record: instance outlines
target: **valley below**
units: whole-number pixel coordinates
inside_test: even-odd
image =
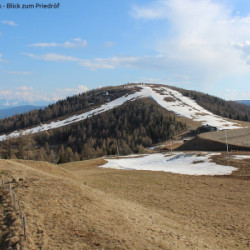
[[[240,156],[235,153],[229,156],[225,153],[212,155],[213,160],[219,164],[237,167],[237,170],[228,175],[217,176],[203,175],[198,176],[156,171],[144,171],[115,169],[102,167],[109,159],[101,158],[56,165],[46,162],[40,162],[20,160],[0,160],[1,177],[5,183],[11,182],[16,198],[19,202],[26,219],[26,241],[22,239],[23,249],[250,249],[249,227],[250,187],[249,183],[250,177],[249,153]],[[14,249],[18,244],[19,237],[23,237],[18,211],[6,205],[11,203],[9,195],[6,191],[1,191],[1,248]],[[6,217],[11,215],[12,219],[6,228]]]

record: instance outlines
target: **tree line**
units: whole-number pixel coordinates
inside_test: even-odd
[[[186,130],[186,124],[175,120],[175,115],[167,111],[158,105],[152,99],[140,99],[132,102],[128,102],[119,107],[97,115],[77,123],[33,135],[23,136],[17,139],[8,140],[2,143],[1,157],[6,158],[14,157],[24,159],[47,160],[56,163],[62,163],[72,161],[88,159],[108,155],[113,155],[119,153],[125,155],[131,153],[142,153],[146,152],[148,147],[165,140],[169,139],[171,133],[170,128],[176,133]]]
[[[172,88],[180,92],[185,96],[189,97],[196,101],[199,105],[211,112],[217,115],[227,118],[237,120],[246,121],[250,121],[250,106],[233,101],[226,101],[220,98],[210,95],[196,91],[191,90],[187,90],[179,88],[171,87]]]
[[[85,112],[89,110],[95,106],[98,106],[122,96],[133,91],[132,88],[124,88],[124,85],[119,87],[108,87],[89,91],[81,94],[65,98],[67,99],[57,101],[56,103],[48,106],[44,109],[33,110],[22,114],[19,114],[0,120],[0,134],[7,133],[17,130],[37,125],[56,119],[79,112]]]
[[[77,95],[72,96],[50,105],[44,109],[35,110],[25,113],[0,120],[0,134],[9,133],[18,130],[37,125],[60,118],[61,119],[79,112],[85,112],[104,103],[108,102],[137,90],[140,87],[131,85],[130,89],[123,85],[116,87],[109,87],[93,90]],[[201,106],[215,114],[232,119],[246,121],[250,121],[250,106],[231,101],[229,102],[219,98],[199,92],[172,87],[170,87],[180,92],[185,96],[189,97],[196,101]]]

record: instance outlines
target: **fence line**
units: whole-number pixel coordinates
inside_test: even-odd
[[[6,190],[8,190],[11,197],[12,205],[13,203],[14,210],[19,212],[20,220],[21,218],[23,233],[24,239],[26,242],[27,237],[26,230],[26,223],[25,216],[24,216],[21,208],[20,203],[17,199],[16,201],[16,196],[14,190],[13,190],[11,181],[5,183],[3,179],[0,176],[0,186],[1,186],[3,191]],[[23,245],[22,236],[20,236],[19,246],[21,250],[23,249]]]

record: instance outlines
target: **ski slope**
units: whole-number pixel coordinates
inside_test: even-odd
[[[148,97],[153,99],[154,101],[167,110],[173,112],[177,115],[181,116],[200,122],[204,125],[208,125],[217,127],[219,129],[235,129],[240,128],[239,124],[231,122],[208,111],[198,105],[195,101],[188,97],[183,96],[180,92],[171,89],[167,87],[157,87],[157,88],[153,85],[137,85],[141,89],[132,94],[127,94],[108,103],[104,104],[97,108],[87,112],[78,115],[74,115],[63,120],[54,121],[49,123],[39,125],[32,128],[19,131],[15,131],[7,135],[5,134],[0,136],[0,141],[6,140],[7,137],[14,138],[18,137],[22,134],[23,135],[32,134],[48,130],[57,128],[81,121],[85,119],[93,116],[107,111],[117,107],[123,104],[128,101],[132,101],[136,100],[140,98],[144,98]]]
[[[152,154],[140,157],[125,158],[111,159],[104,159],[109,162],[99,167],[108,168],[130,170],[136,170],[159,171],[168,172],[177,174],[196,175],[227,175],[238,169],[230,166],[219,165],[213,162],[209,158],[216,153],[203,153],[203,155],[198,155],[194,153],[184,153],[180,152],[178,153],[174,152],[174,153],[163,155],[165,154]]]

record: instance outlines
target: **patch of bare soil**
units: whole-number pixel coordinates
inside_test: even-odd
[[[164,101],[169,102],[175,102],[176,100],[172,97],[166,97],[165,96]]]
[[[88,161],[71,163],[58,166],[44,162],[20,161],[0,160],[0,171],[4,171],[4,178],[17,180],[13,186],[18,200],[26,217],[27,233],[27,239],[25,249],[207,249],[249,249],[250,188],[249,181],[236,179],[211,177],[178,175],[159,172],[111,170],[97,167],[106,162],[102,159]]]

